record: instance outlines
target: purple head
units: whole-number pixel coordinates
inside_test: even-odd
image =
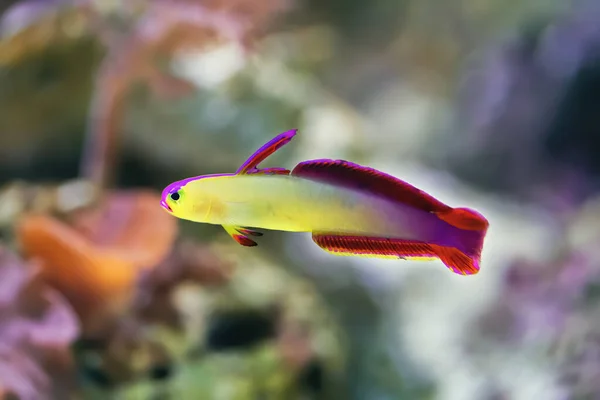
[[[236,174],[214,174],[212,175],[207,175],[192,177],[171,183],[163,190],[160,203],[162,207],[170,213],[178,217],[182,209],[186,209],[185,205],[186,201],[186,185],[191,182],[210,177],[229,176]]]
[[[181,195],[180,190],[184,186],[186,182],[182,181],[178,181],[170,184],[163,190],[161,197],[160,205],[169,212],[172,213],[173,211],[171,204],[176,202],[180,199]]]

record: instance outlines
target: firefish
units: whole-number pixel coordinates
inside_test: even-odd
[[[300,162],[291,170],[281,167],[259,168],[259,163],[292,140],[297,133],[295,129],[280,134],[261,147],[233,173],[216,174],[191,177],[171,183],[162,191],[161,206],[175,217],[195,222],[221,225],[236,242],[243,246],[257,246],[257,237],[264,235],[256,229],[311,233],[313,241],[322,249],[335,255],[426,260],[438,259],[453,272],[463,275],[472,275],[479,272],[482,247],[489,223],[479,212],[468,208],[452,208],[408,183],[378,170],[343,160],[319,159]]]

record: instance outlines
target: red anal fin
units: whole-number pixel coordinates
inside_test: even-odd
[[[320,234],[315,233],[312,237],[316,244],[329,252],[347,254],[359,256],[378,256],[398,258],[425,257],[436,257],[436,255],[431,247],[427,243],[421,242],[378,237],[356,236],[351,236]]]
[[[257,243],[248,236],[262,236],[262,233],[256,231],[249,228],[244,228],[235,226],[223,225],[223,227],[232,238],[242,246],[251,247],[257,246]]]
[[[242,174],[251,173],[255,170],[261,171],[256,168],[260,162],[261,162],[276,151],[291,141],[296,134],[297,130],[293,129],[282,133],[277,136],[265,144],[253,154],[240,166],[236,172],[236,174]]]
[[[367,191],[396,202],[403,203],[427,212],[442,212],[451,210],[452,208],[439,201],[430,195],[406,182],[380,171],[343,160],[319,159],[301,162],[292,170],[291,174],[300,177],[354,189]]]
[[[246,174],[270,175],[288,175],[290,174],[290,170],[285,168],[277,167],[272,167],[268,168],[263,168],[261,169],[255,168],[246,172]]]
[[[384,258],[423,259],[439,259],[452,271],[461,275],[471,275],[479,272],[479,256],[472,258],[455,248],[444,247],[423,242],[391,238],[359,236],[350,236],[330,234],[319,234],[313,233],[313,241],[321,248],[333,254],[338,255]]]

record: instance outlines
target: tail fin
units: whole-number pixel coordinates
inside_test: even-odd
[[[453,247],[447,247],[435,245],[430,245],[437,256],[449,269],[458,274],[465,275],[473,275],[478,273],[480,268],[480,253],[469,255]]]
[[[453,208],[452,210],[436,213],[438,218],[457,228],[461,229],[460,240],[460,248],[432,245],[435,252],[440,259],[447,267],[460,274],[476,274],[479,270],[479,266],[484,239],[486,235],[489,223],[485,217],[476,211],[466,208]]]
[[[338,255],[347,255],[383,258],[400,258],[418,260],[423,260],[439,258],[452,272],[462,275],[473,275],[479,273],[481,252],[486,231],[462,231],[460,239],[460,249],[456,247],[443,246],[419,241],[380,237],[351,236],[332,233],[313,233],[313,239],[317,245],[328,252]]]

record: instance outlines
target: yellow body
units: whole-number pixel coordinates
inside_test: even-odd
[[[273,176],[261,175],[217,175],[189,181],[180,190],[182,198],[175,202],[168,202],[176,217],[197,222],[233,226],[243,226],[293,232],[341,232],[368,235],[413,237],[415,232],[405,229],[399,217],[399,206],[361,192],[292,176],[280,175]],[[421,224],[435,221],[423,214]]]

